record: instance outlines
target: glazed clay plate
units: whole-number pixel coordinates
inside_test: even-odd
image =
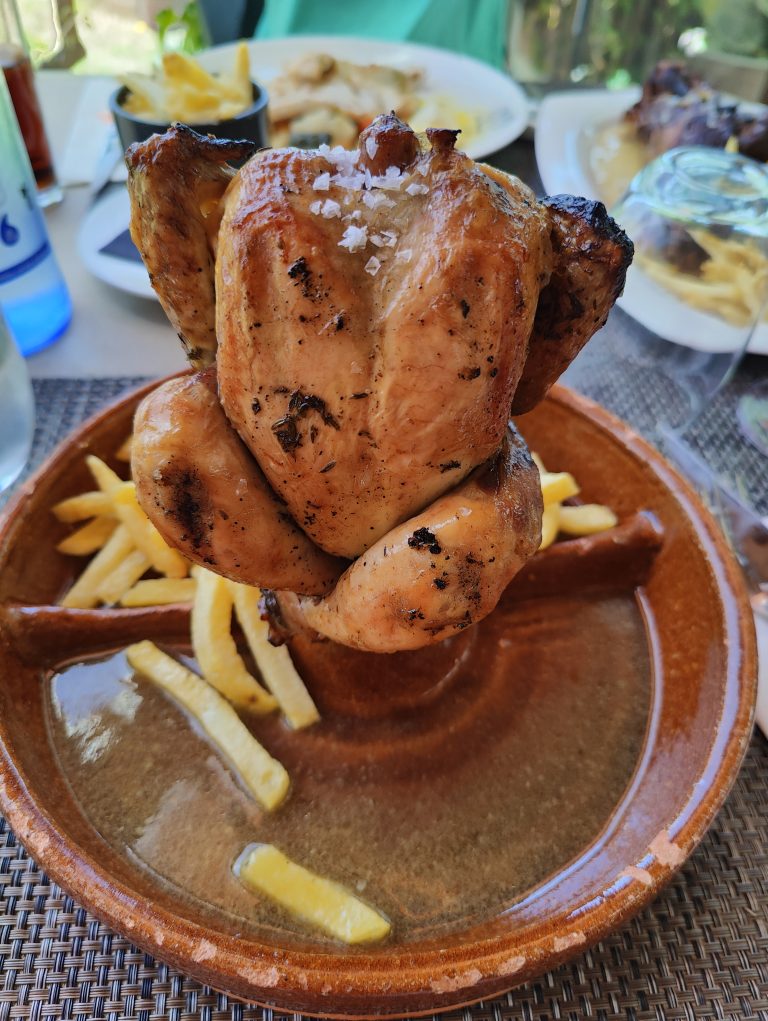
[[[0,803],[14,830],[46,872],[88,908],[138,945],[209,985],[279,1009],[346,1018],[427,1013],[490,997],[540,974],[599,940],[649,902],[700,841],[736,776],[750,735],[755,688],[754,634],[740,576],[715,525],[687,485],[648,445],[602,409],[560,387],[518,425],[550,469],[570,469],[581,483],[583,499],[612,505],[621,521],[613,533],[558,544],[531,562],[487,621],[426,652],[378,657],[353,653],[328,644],[294,643],[292,651],[323,715],[319,725],[296,734],[267,717],[249,724],[293,776],[290,798],[272,818],[258,812],[177,708],[139,678],[129,678],[119,651],[134,639],[151,638],[180,655],[189,654],[187,609],[66,611],[53,606],[76,572],[74,563],[53,549],[64,529],[49,514],[52,503],[90,486],[82,455],[88,449],[109,460],[128,432],[137,395],[131,395],[80,429],[17,496],[0,529]],[[272,841],[300,862],[358,891],[393,920],[393,937],[380,945],[352,949],[319,936],[240,888],[230,868],[246,841]]]

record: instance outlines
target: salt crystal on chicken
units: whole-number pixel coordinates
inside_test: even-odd
[[[424,177],[428,176],[429,169],[428,164],[424,163],[419,163],[416,169],[419,174]]]
[[[412,249],[399,249],[395,254],[395,259],[399,261],[408,262],[411,260],[413,254]]]
[[[338,246],[346,248],[351,254],[365,248],[368,238],[368,234],[367,227],[358,227],[351,225],[346,228],[341,240],[338,242]]]
[[[409,195],[413,196],[427,194],[430,189],[424,184],[413,182],[408,185],[405,190]]]
[[[394,247],[397,242],[398,238],[397,234],[393,231],[389,230],[384,230],[380,233],[385,239],[385,243],[387,247]]]
[[[333,184],[342,188],[350,190],[361,190],[363,186],[365,178],[363,173],[358,171],[349,173],[341,173],[334,174],[331,180]]]
[[[374,210],[380,208],[387,208],[395,205],[394,201],[381,191],[364,191],[362,195],[362,201],[368,208]]]
[[[331,176],[329,172],[324,172],[317,176],[313,182],[313,190],[318,191],[329,191]]]
[[[365,146],[368,157],[372,160],[375,158],[378,148],[378,144],[375,138],[370,134],[366,139]]]
[[[366,264],[364,268],[366,272],[373,276],[376,275],[381,267],[381,261],[375,256],[371,256]]]
[[[328,198],[322,205],[321,214],[323,217],[328,219],[340,216],[341,212],[341,207],[339,203]]]
[[[348,223],[361,219],[361,214],[360,210],[355,210],[342,217],[343,222]]]
[[[322,205],[322,200],[316,200],[311,203],[309,207],[311,214],[319,215]]]

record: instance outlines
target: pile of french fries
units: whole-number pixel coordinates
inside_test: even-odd
[[[256,738],[238,714],[244,712],[259,716],[279,710],[294,730],[317,723],[319,713],[285,646],[274,647],[268,641],[268,626],[261,618],[259,589],[236,583],[198,566],[193,566],[166,543],[139,505],[133,481],[123,479],[101,459],[90,454],[85,459],[97,488],[60,501],[52,509],[58,520],[78,526],[56,546],[62,554],[93,557],[60,602],[64,607],[89,609],[102,604],[132,607],[191,602],[191,645],[201,674],[196,673],[146,639],[126,648],[127,661],[135,671],[161,688],[195,719],[246,790],[266,811],[276,811],[288,794],[291,779],[285,769]],[[283,908],[345,943],[361,943],[384,939],[392,929],[388,919],[338,884],[316,875],[291,860],[273,845],[257,844],[244,849],[234,869],[243,885],[276,901]],[[609,508],[594,504],[568,505],[564,502],[578,496],[579,486],[569,472],[548,472],[534,453],[540,473],[544,507],[541,550],[552,544],[559,535],[589,535],[615,526],[617,518]],[[238,621],[263,684],[248,670],[232,634],[233,614]],[[130,461],[130,437],[116,454],[118,460]]]
[[[539,549],[543,550],[553,544],[559,534],[572,537],[580,537],[600,533],[616,526],[617,518],[614,512],[606,506],[598,504],[582,504],[566,505],[564,501],[577,497],[581,489],[570,472],[548,472],[538,454],[533,452],[532,456],[539,469],[544,507],[542,522],[542,539]]]
[[[234,118],[253,103],[253,90],[250,75],[248,47],[241,42],[236,49],[234,65],[231,74],[214,75],[207,71],[194,59],[182,53],[170,52],[163,55],[161,68],[156,76],[129,73],[120,79],[130,92],[123,105],[125,110],[134,115],[156,123],[167,123],[178,121],[192,125],[218,122]]]

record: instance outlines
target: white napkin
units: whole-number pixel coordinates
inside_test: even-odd
[[[72,129],[57,165],[57,171],[60,183],[64,186],[90,183],[93,179],[98,164],[114,126],[113,119],[108,104],[109,95],[119,86],[113,78],[95,77],[88,81],[82,90],[74,116],[71,121]],[[124,164],[120,159],[112,176],[112,180],[124,180],[127,176]]]

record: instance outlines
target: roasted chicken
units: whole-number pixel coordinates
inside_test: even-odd
[[[244,153],[176,126],[128,150],[133,237],[152,274],[153,285],[198,369],[215,360],[215,368],[165,384],[146,401],[137,415],[133,467],[141,502],[164,536],[193,560],[240,581],[289,592],[280,598],[286,620],[355,647],[381,652],[420,647],[459,631],[490,613],[511,577],[539,546],[542,508],[537,469],[507,419],[534,406],[607,315],[623,285],[632,245],[598,204],[559,196],[540,203],[520,181],[474,162],[455,149],[456,131],[431,130],[425,143],[393,115],[378,118],[361,136],[359,150],[276,150],[257,153],[233,176],[225,162]]]

